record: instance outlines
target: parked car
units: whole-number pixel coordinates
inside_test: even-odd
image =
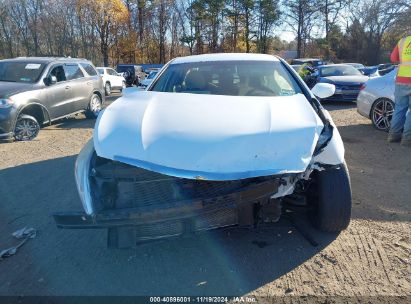
[[[104,99],[103,83],[92,63],[86,59],[39,57],[21,57],[13,59],[0,60],[0,138],[3,139],[30,140],[36,137],[42,125],[76,113],[85,112],[87,118],[96,118],[101,110]]]
[[[391,119],[394,111],[395,103],[394,93],[395,87],[395,80],[397,69],[394,69],[389,73],[381,77],[371,79],[363,85],[357,99],[357,111],[363,116],[370,119],[377,130],[389,131]]]
[[[370,77],[365,76],[355,68],[350,65],[342,64],[331,64],[333,65],[322,66],[318,68],[317,81],[319,83],[327,83],[335,85],[335,94],[323,100],[326,101],[356,101],[361,87]]]
[[[361,72],[365,67],[363,64],[357,63],[344,63],[344,64],[352,66]]]
[[[313,67],[317,67],[326,64],[326,62],[325,61],[321,59],[311,58],[299,58],[297,59],[292,59],[291,61],[291,65],[302,65],[306,63],[308,63],[312,65]]]
[[[137,86],[139,85],[141,81],[145,79],[146,75],[143,70],[142,66],[140,66],[132,64],[119,64],[116,69],[118,73],[122,73],[122,76],[125,78],[127,87],[128,86],[133,86],[133,85]]]
[[[315,67],[310,63],[305,63],[301,65],[291,65],[291,66],[299,75],[302,78],[309,88],[312,88],[316,83],[317,77],[316,79],[316,74],[317,68]]]
[[[371,78],[382,76],[379,74],[378,67],[376,66],[366,66],[368,67],[364,67],[361,72],[364,73],[362,74]]]
[[[140,82],[140,86],[143,88],[147,88],[155,78],[159,71],[160,70],[152,70],[145,79]]]
[[[379,75],[382,76],[389,73],[396,68],[396,64],[395,66],[393,63],[383,63],[385,64],[380,64],[377,66]]]
[[[102,77],[105,91],[105,95],[109,96],[114,88],[114,90],[118,90],[121,92],[126,86],[126,81],[124,77],[116,72],[114,69],[106,67],[97,67],[97,70],[101,77]]]
[[[172,60],[146,91],[137,91],[119,98],[102,113],[96,123],[93,137],[80,152],[76,163],[75,176],[84,211],[79,213],[55,213],[54,218],[60,228],[109,228],[109,244],[117,246],[134,245],[135,241],[179,235],[190,232],[234,225],[254,227],[264,222],[277,221],[283,210],[307,209],[314,224],[323,231],[339,231],[345,229],[350,222],[351,202],[350,180],[344,158],[343,141],[329,114],[320,104],[314,95],[322,98],[333,94],[335,87],[329,84],[317,84],[311,92],[294,70],[282,58],[259,54],[211,54],[185,57]]]
[[[144,73],[149,74],[151,71],[156,70],[161,70],[161,68],[165,65],[163,64],[137,64],[140,65],[142,68],[143,72],[146,72]]]

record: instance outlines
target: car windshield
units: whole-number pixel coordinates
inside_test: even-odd
[[[357,69],[351,66],[347,65],[345,66],[325,66],[321,68],[320,69],[320,74],[322,77],[335,76],[346,76],[363,75]]]
[[[210,94],[215,95],[248,96],[286,96],[301,93],[301,89],[295,80],[280,61],[210,61],[206,62],[198,62],[175,64],[171,64],[158,79],[151,89],[153,91],[181,93]]]
[[[9,82],[34,83],[38,80],[44,68],[45,64],[36,62],[16,61],[8,61],[4,62],[0,62],[0,81]]]

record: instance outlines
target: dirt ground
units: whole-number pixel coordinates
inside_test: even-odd
[[[411,149],[385,142],[386,134],[375,130],[367,119],[361,117],[353,104],[326,105],[338,126],[345,144],[347,162],[350,170],[353,195],[353,213],[352,222],[347,230],[338,235],[321,233],[306,225],[310,234],[320,245],[314,248],[288,221],[283,220],[272,227],[258,230],[219,230],[191,237],[146,243],[134,249],[112,250],[106,249],[106,232],[101,230],[61,230],[56,228],[50,213],[58,211],[82,211],[74,180],[73,171],[76,155],[84,144],[92,135],[93,121],[87,120],[81,115],[42,129],[38,137],[33,142],[0,143],[0,251],[17,243],[10,233],[25,226],[37,229],[37,237],[28,241],[15,255],[0,261],[0,295],[197,295],[237,295],[254,295],[259,297],[276,296],[284,302],[291,296],[338,296],[350,301],[373,303],[377,300],[388,303],[410,303],[411,287]],[[303,297],[297,301],[305,304]]]

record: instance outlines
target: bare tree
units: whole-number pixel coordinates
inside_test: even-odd
[[[304,54],[302,51],[307,39],[309,39],[309,30],[314,22],[314,18],[318,11],[315,0],[289,0],[287,3],[287,8],[284,13],[285,18],[285,22],[292,28],[295,33],[297,42],[297,56],[300,57]]]

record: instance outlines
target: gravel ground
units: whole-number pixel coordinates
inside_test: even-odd
[[[57,230],[50,214],[56,211],[80,211],[81,207],[74,182],[73,169],[76,156],[83,145],[92,135],[93,121],[85,119],[83,115],[61,121],[43,129],[33,142],[0,143],[0,250],[17,243],[10,234],[21,227],[33,227],[38,230],[37,237],[28,241],[14,256],[0,261],[0,295],[230,295],[281,296],[287,295],[304,296],[340,296],[360,302],[366,299],[373,303],[377,300],[388,303],[409,303],[411,292],[410,278],[411,270],[411,149],[385,142],[386,134],[375,130],[367,119],[360,117],[353,105],[326,105],[338,126],[346,146],[346,159],[350,170],[353,192],[353,217],[350,228],[338,235],[320,233],[301,220],[311,235],[320,245],[314,248],[289,222],[283,220],[271,227],[254,231],[234,229],[202,233],[197,236],[147,243],[133,249],[115,250],[106,249],[106,233],[99,230]]]

